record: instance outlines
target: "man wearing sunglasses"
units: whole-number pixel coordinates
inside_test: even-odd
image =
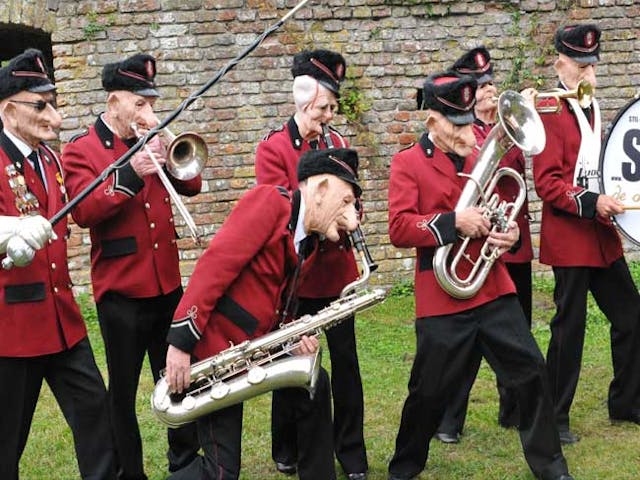
[[[114,457],[109,427],[105,385],[96,364],[83,319],[74,300],[67,264],[66,241],[68,236],[66,218],[52,226],[46,219],[61,209],[66,202],[61,165],[55,152],[43,142],[56,139],[56,129],[60,126],[61,118],[55,107],[55,87],[49,79],[41,52],[30,48],[0,69],[0,116],[4,128],[0,135],[0,257],[5,268],[0,269],[0,396],[0,437],[0,479],[18,479],[19,462],[26,443],[43,379],[49,385],[73,433],[79,470],[82,478],[115,479]]]

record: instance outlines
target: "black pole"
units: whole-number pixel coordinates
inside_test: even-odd
[[[175,110],[169,113],[158,125],[151,129],[142,137],[126,152],[105,169],[101,174],[88,185],[49,220],[53,226],[63,218],[80,202],[86,197],[115,171],[125,165],[130,159],[135,154],[151,139],[164,129],[167,125],[177,118],[181,113],[214,85],[229,71],[254,50],[270,35],[281,27],[287,19],[306,4],[310,0],[302,0],[276,23],[267,29],[248,47],[219,70],[214,77],[198,90],[185,99]]]

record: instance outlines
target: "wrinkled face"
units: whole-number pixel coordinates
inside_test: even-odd
[[[455,125],[439,112],[430,110],[426,123],[427,129],[430,133],[434,143],[437,147],[445,153],[453,152],[461,156],[466,157],[472,153],[476,143],[476,139],[473,131],[472,124],[460,125]]]
[[[128,91],[120,90],[109,93],[107,104],[108,121],[111,126],[121,138],[132,138],[136,136],[131,127],[132,122],[143,133],[152,128],[158,124],[158,119],[153,110],[156,101],[156,97],[145,97]]]
[[[334,93],[318,84],[318,92],[314,99],[301,110],[298,113],[300,132],[305,140],[313,139],[322,134],[322,124],[329,124],[333,119],[338,109],[338,103]]]
[[[497,106],[497,102],[495,98],[497,95],[497,89],[492,81],[479,85],[476,90],[476,100],[475,111],[477,116],[481,118],[486,117],[495,117]]]
[[[6,128],[34,149],[42,141],[51,141],[57,138],[56,130],[60,127],[62,118],[56,109],[55,92],[34,93],[26,91],[21,91],[10,97],[3,102],[3,121]]]
[[[339,231],[354,231],[358,225],[358,216],[356,210],[356,200],[351,184],[333,175],[320,175],[307,179],[305,202],[306,206],[304,224],[306,233],[315,232],[323,235],[333,242],[339,241]]]
[[[581,80],[585,80],[588,82],[595,88],[597,83],[596,76],[596,63],[590,63],[588,64],[580,63],[568,56],[560,53],[559,56],[554,65],[559,78],[569,90],[575,89]]]

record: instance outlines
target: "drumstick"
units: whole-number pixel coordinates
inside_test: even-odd
[[[625,210],[640,210],[640,205],[624,205],[623,208]]]

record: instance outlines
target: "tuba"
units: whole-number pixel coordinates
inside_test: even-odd
[[[272,390],[289,387],[304,387],[313,395],[321,363],[321,350],[309,355],[290,355],[296,348],[302,336],[316,336],[352,315],[384,300],[386,293],[381,289],[368,290],[363,288],[375,266],[367,261],[363,238],[360,231],[350,239],[360,255],[363,265],[361,277],[344,287],[339,298],[315,314],[307,315],[289,323],[281,324],[277,330],[255,339],[242,342],[206,359],[191,365],[191,383],[185,394],[172,394],[164,375],[157,383],[151,397],[152,410],[158,419],[170,427],[175,428],[193,421],[202,416],[239,403]]]
[[[485,216],[492,221],[492,231],[504,231],[510,221],[515,220],[526,198],[526,185],[523,179],[515,170],[505,167],[498,169],[498,164],[506,152],[515,145],[528,155],[540,153],[544,149],[546,138],[544,127],[540,118],[534,107],[529,104],[523,96],[514,91],[505,91],[498,97],[498,122],[490,132],[480,150],[474,167],[471,174],[458,174],[468,178],[455,208],[456,212],[475,206],[485,207]],[[495,261],[502,253],[485,241],[476,259],[466,253],[471,237],[463,237],[456,253],[449,259],[455,244],[444,245],[436,248],[433,260],[433,269],[439,285],[451,296],[460,299],[471,298],[479,291]],[[501,201],[498,193],[494,192],[502,177],[511,177],[519,185],[519,193],[513,202]],[[462,260],[471,263],[470,273],[462,279],[458,274],[457,268]]]

